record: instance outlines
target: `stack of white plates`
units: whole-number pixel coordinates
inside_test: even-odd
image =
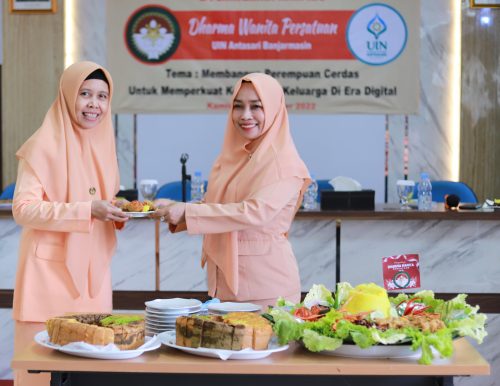
[[[146,331],[146,335],[151,336],[169,330],[175,330],[175,322],[177,317],[184,315],[190,315],[200,312],[201,308],[202,302],[196,299],[170,298],[172,299],[157,299],[145,302],[146,308],[145,310],[146,314],[145,323]]]
[[[261,312],[261,306],[256,304],[250,303],[226,302],[222,302],[220,303],[213,303],[208,305],[208,309],[209,313],[214,314],[221,315],[226,314],[230,312]]]

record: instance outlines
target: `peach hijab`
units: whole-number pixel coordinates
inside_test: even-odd
[[[310,178],[308,170],[297,151],[290,133],[288,117],[283,89],[279,83],[272,77],[262,73],[251,73],[243,77],[236,83],[231,102],[233,102],[243,82],[251,82],[255,89],[263,105],[265,119],[263,131],[260,137],[254,140],[248,140],[238,133],[233,124],[231,112],[229,113],[222,150],[215,162],[209,177],[208,188],[205,198],[206,203],[229,203],[240,202],[252,196],[253,193],[270,184],[292,177],[302,178],[304,181],[297,204],[297,210],[301,203],[303,194],[310,182]],[[226,233],[205,235],[203,247],[207,254],[222,272],[229,288],[236,296],[238,289],[238,238],[237,231]]]
[[[49,201],[66,203],[83,202],[93,199],[111,200],[119,189],[119,176],[111,114],[111,108],[95,128],[83,130],[76,125],[76,104],[79,88],[87,76],[97,69],[102,69],[108,81],[110,92],[110,105],[113,90],[112,79],[108,71],[94,62],[84,61],[69,66],[62,74],[57,97],[49,109],[40,128],[23,144],[16,154],[19,159],[24,159],[33,170],[41,183]],[[92,259],[87,248],[81,248],[92,240],[92,235],[87,233],[68,233],[66,241],[66,265],[77,291],[76,298],[88,286],[91,298],[98,294],[108,262],[101,259]],[[114,249],[116,239],[112,222],[101,223],[96,230],[92,224],[93,230],[101,232],[100,237],[109,237],[109,248]],[[95,186],[97,192],[94,198],[88,194],[90,186]]]

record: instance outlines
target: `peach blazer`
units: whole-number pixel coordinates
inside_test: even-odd
[[[262,103],[265,117],[263,132],[260,137],[251,141],[242,137],[234,127],[230,113],[228,118],[222,150],[215,162],[210,175],[204,204],[186,204],[186,222],[188,233],[204,235],[202,264],[207,264],[209,294],[225,300],[254,300],[275,298],[279,296],[287,296],[297,300],[300,295],[300,282],[296,261],[286,236],[296,211],[300,205],[303,193],[310,182],[308,170],[297,152],[290,133],[283,88],[275,79],[265,74],[253,73],[245,76],[238,81],[234,89],[233,102],[243,81],[252,83]]]
[[[110,272],[110,262],[116,246],[114,223],[98,221],[91,218],[91,201],[100,199],[111,200],[119,189],[119,178],[110,108],[99,125],[92,129],[82,130],[75,123],[76,100],[80,86],[88,75],[98,68],[103,70],[110,84],[110,96],[112,92],[112,81],[108,71],[92,62],[81,62],[68,67],[61,77],[58,96],[47,113],[41,127],[32,135],[16,154],[19,160],[18,175],[13,203],[13,214],[17,223],[23,227],[21,238],[14,296],[13,318],[22,321],[44,321],[50,317],[73,311],[85,311],[108,312],[112,310],[112,294]]]

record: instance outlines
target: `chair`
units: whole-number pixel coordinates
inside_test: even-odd
[[[432,187],[432,195],[433,201],[438,202],[445,202],[445,195],[454,194],[458,196],[461,202],[473,203],[477,203],[478,201],[477,197],[473,190],[466,184],[462,182],[448,181],[441,180],[439,181],[431,181]],[[416,182],[414,190],[414,198],[418,198],[418,183]]]
[[[11,183],[13,184],[8,185],[3,191],[0,196],[0,199],[3,200],[13,199],[15,188],[15,183]]]
[[[164,184],[160,187],[154,199],[165,198],[177,201],[182,201],[182,181],[175,181]],[[191,182],[189,179],[186,183],[186,200],[188,203],[191,199]],[[207,181],[205,181],[205,192],[207,188]]]
[[[333,190],[333,187],[329,184],[329,180],[325,179],[320,179],[316,181],[318,185],[318,190],[317,201],[320,202],[321,202],[321,191],[324,190]]]

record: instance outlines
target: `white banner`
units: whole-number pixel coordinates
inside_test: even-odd
[[[197,0],[163,0],[149,4],[140,0],[108,0],[108,65],[115,82],[113,108],[116,113],[209,112],[227,112],[234,82],[248,72],[263,72],[273,76],[283,85],[290,112],[318,113],[361,113],[406,114],[417,112],[419,91],[419,26],[420,0],[393,0],[374,3],[364,0],[339,0],[323,1],[293,0],[219,1]]]

